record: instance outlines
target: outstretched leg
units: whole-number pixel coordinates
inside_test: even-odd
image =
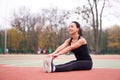
[[[63,64],[54,66],[56,67],[55,72],[62,72],[76,70],[90,70],[92,67],[92,61],[87,60],[84,60],[80,61],[73,61]]]

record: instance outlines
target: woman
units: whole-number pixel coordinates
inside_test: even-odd
[[[75,21],[71,22],[73,23],[70,23],[68,30],[70,35],[71,35],[71,38],[68,39],[61,45],[51,54],[47,56],[47,57],[44,61],[44,68],[45,72],[49,72],[47,73],[54,72],[62,72],[76,70],[90,70],[92,67],[92,60],[89,54],[89,52],[87,46],[87,42],[83,36],[82,38],[82,31],[81,27],[79,23]],[[70,51],[74,53],[76,60],[71,61],[67,63],[59,65],[53,65],[53,59],[54,59],[60,55],[70,52]]]

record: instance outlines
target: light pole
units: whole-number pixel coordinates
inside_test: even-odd
[[[4,48],[4,53],[6,53],[7,47],[7,28],[5,28],[5,41],[4,45],[5,43]]]
[[[8,52],[7,51],[7,23],[8,25],[7,20],[8,16],[7,15],[7,11],[8,5],[6,0],[6,17],[5,24],[6,22],[5,29],[5,38],[4,49],[4,53]]]

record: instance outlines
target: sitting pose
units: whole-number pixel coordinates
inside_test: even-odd
[[[72,37],[68,39],[61,45],[52,53],[48,55],[44,61],[44,68],[45,72],[49,72],[47,73],[54,72],[63,72],[67,71],[80,70],[91,70],[93,63],[92,65],[92,60],[89,54],[88,47],[87,48],[87,43],[86,39],[82,36],[82,31],[81,27],[79,23],[75,21],[74,21],[71,23],[70,24],[68,28],[69,33],[71,36]],[[53,60],[60,55],[65,54],[69,52],[72,51],[75,56],[76,60],[73,60],[69,62],[64,64],[56,65],[53,64]]]

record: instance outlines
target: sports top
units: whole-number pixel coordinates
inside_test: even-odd
[[[85,45],[83,45],[71,51],[72,52],[73,52],[77,60],[92,60],[90,54],[89,56],[89,51],[86,43]],[[73,38],[71,38],[69,44],[70,46]],[[80,37],[80,35],[78,38],[79,41]]]

